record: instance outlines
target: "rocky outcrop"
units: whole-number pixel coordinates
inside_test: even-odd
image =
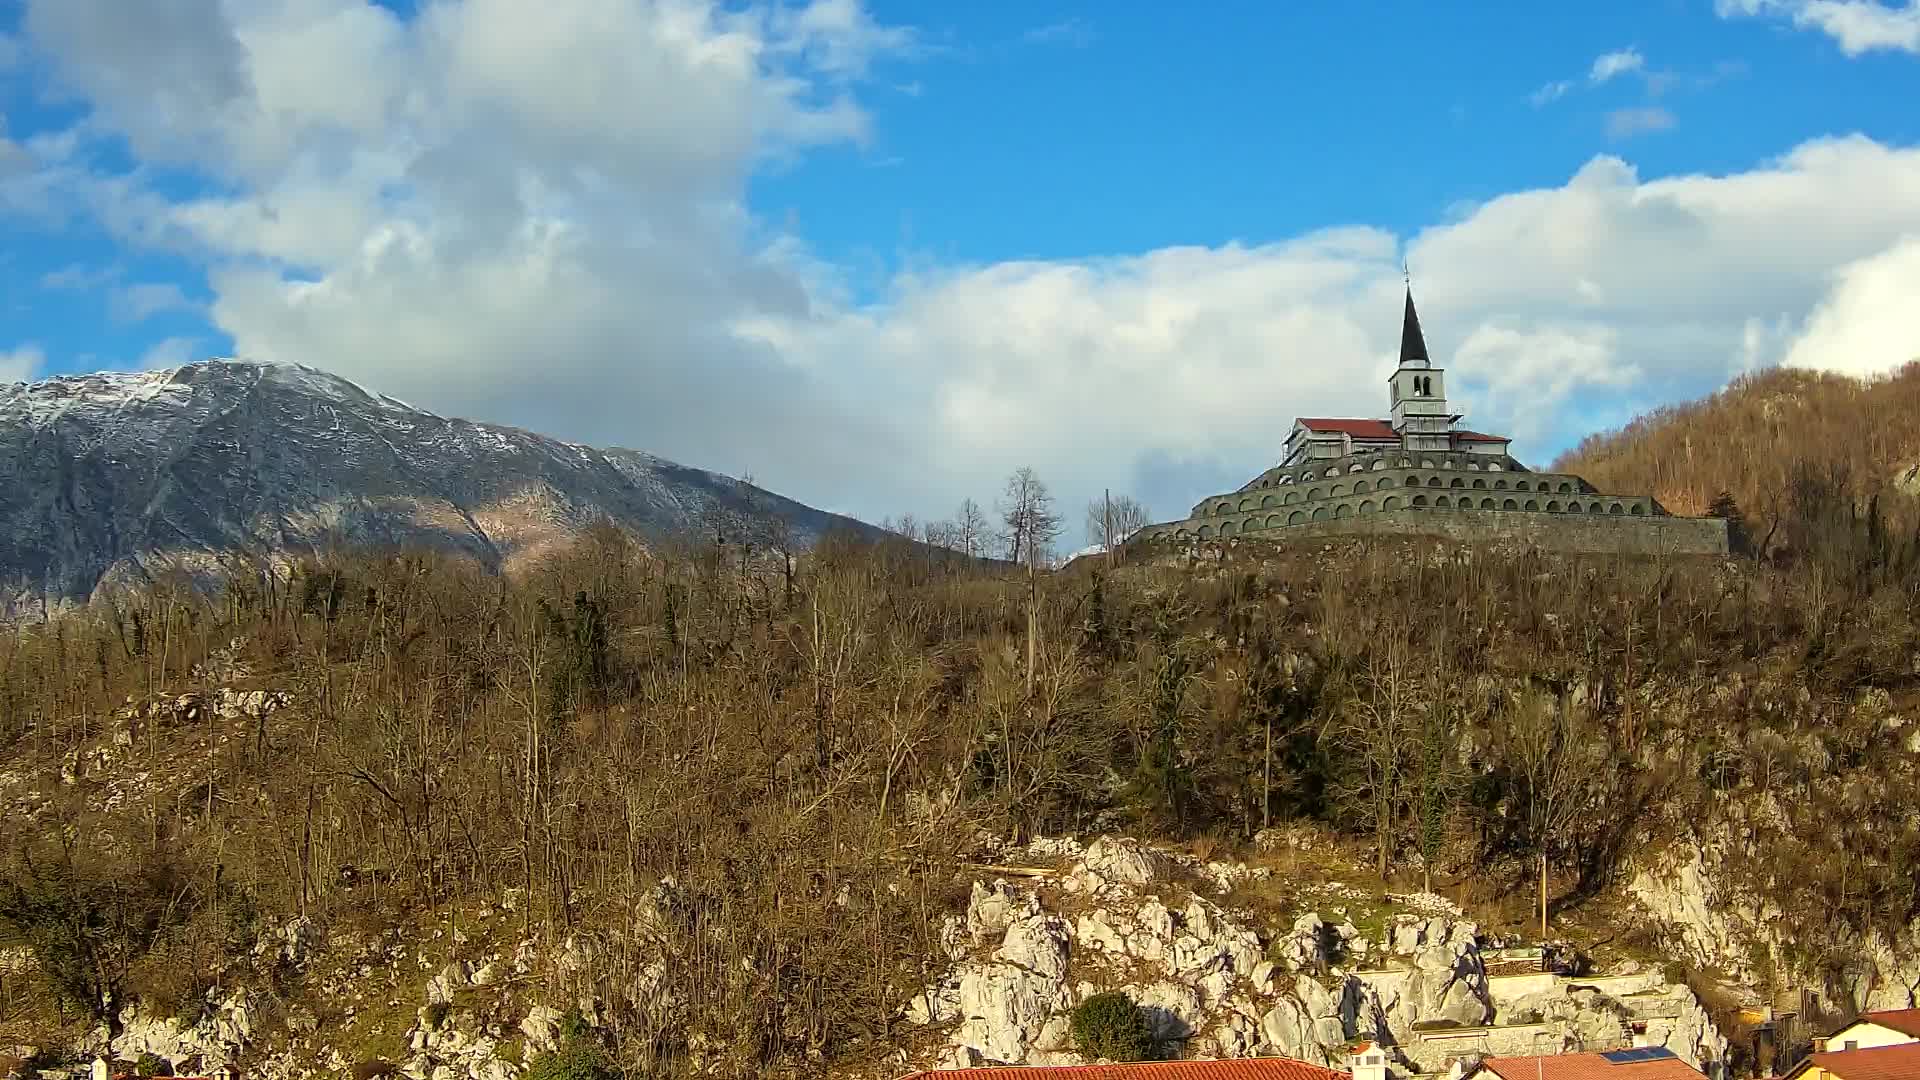
[[[1763,957],[1776,970],[1792,971],[1795,952],[1777,906],[1755,896],[1739,884],[1740,875],[1729,867],[1729,848],[1723,830],[1704,839],[1675,846],[1638,869],[1627,885],[1627,891],[1662,929],[1662,944],[1668,952],[1699,967],[1717,969],[1747,983],[1759,981],[1755,963]],[[1863,936],[1837,927],[1829,932],[1835,943],[1857,958],[1839,989],[1855,1010],[1902,1009],[1920,1006],[1920,922],[1918,918],[1893,940],[1876,930]]]
[[[189,1026],[176,1017],[158,1017],[138,1003],[123,1010],[120,1017],[121,1032],[110,1041],[113,1055],[122,1060],[135,1061],[147,1053],[172,1063],[200,1062],[203,1074],[218,1066],[235,1060],[252,1040],[264,1001],[262,994],[247,988],[224,993],[210,992],[202,1018]]]
[[[1548,974],[1533,994],[1496,1007],[1477,928],[1440,898],[1409,898],[1418,912],[1393,919],[1374,942],[1344,919],[1334,924],[1315,911],[1267,928],[1203,894],[1223,878],[1231,883],[1244,877],[1126,840],[1104,837],[1085,847],[1055,840],[1036,841],[1025,856],[1065,860],[1057,875],[1033,885],[1001,879],[974,882],[967,910],[949,919],[943,937],[953,967],[905,1008],[907,1022],[940,1029],[947,1042],[934,1065],[1078,1063],[1071,1043],[1069,1018],[1075,1006],[1097,992],[1122,988],[1143,1011],[1158,1042],[1189,1057],[1281,1056],[1339,1066],[1350,1043],[1366,1038],[1390,1048],[1402,1066],[1435,1071],[1470,1053],[1533,1053],[1543,1030],[1568,1048],[1611,1049],[1631,1044],[1630,1024],[1644,1024],[1643,1042],[1667,1046],[1695,1063],[1722,1060],[1726,1047],[1689,991],[1651,975],[1612,988],[1619,997],[1593,989],[1574,990]]]

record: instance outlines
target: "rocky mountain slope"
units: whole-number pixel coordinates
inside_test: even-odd
[[[311,368],[248,362],[211,361],[146,373],[103,373],[0,386],[0,605],[86,597],[103,583],[144,579],[166,564],[207,571],[229,553],[270,556],[331,546],[423,546],[471,555],[491,567],[507,566],[604,520],[654,537],[688,531],[726,514],[784,522],[801,545],[838,526],[858,531],[868,527],[728,478],[632,450],[591,448],[514,429],[434,415]]]

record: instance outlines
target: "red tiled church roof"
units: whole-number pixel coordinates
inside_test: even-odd
[[[907,1080],[1038,1080],[1055,1078],[1077,1080],[1347,1080],[1347,1073],[1286,1058],[1256,1058],[1224,1060],[1192,1060],[1103,1065],[1048,1067],[986,1067],[916,1073]]]
[[[1664,1057],[1641,1061],[1615,1062],[1598,1053],[1573,1053],[1540,1057],[1526,1056],[1488,1058],[1483,1063],[1483,1068],[1504,1080],[1647,1080],[1702,1080],[1703,1074],[1676,1057]]]
[[[1796,1075],[1815,1067],[1824,1070],[1836,1080],[1913,1080],[1920,1075],[1920,1042],[1883,1047],[1811,1054],[1790,1075]]]
[[[1299,418],[1298,423],[1315,432],[1339,433],[1349,435],[1356,438],[1397,439],[1389,421],[1375,419]]]
[[[1298,423],[1313,432],[1346,434],[1354,438],[1386,440],[1392,440],[1397,438],[1390,421],[1375,419],[1343,418],[1304,418],[1298,418]],[[1471,442],[1511,442],[1508,437],[1457,429],[1453,434],[1461,440]]]

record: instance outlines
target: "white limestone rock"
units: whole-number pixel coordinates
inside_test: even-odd
[[[525,1038],[527,1050],[531,1053],[550,1051],[556,1048],[560,1025],[563,1015],[559,1010],[543,1005],[534,1005],[519,1027]]]
[[[976,944],[983,945],[1003,935],[1014,922],[1038,916],[1041,910],[1037,896],[1013,886],[1002,879],[988,885],[974,882],[965,921],[966,930]]]
[[[1002,944],[995,954],[996,960],[1057,982],[1064,980],[1069,952],[1069,939],[1064,922],[1056,916],[1036,915],[1017,922],[1007,928]]]
[[[1087,847],[1079,863],[1062,881],[1062,887],[1070,891],[1097,893],[1108,891],[1122,892],[1136,890],[1159,879],[1160,875],[1156,857],[1142,845],[1131,839],[1102,836]]]
[[[964,1019],[952,1038],[956,1045],[971,1047],[990,1060],[1013,1064],[1025,1063],[1030,1045],[1045,1027],[1061,997],[1064,986],[1057,979],[1004,964],[978,965],[962,974],[958,989],[958,1011]]]
[[[1079,946],[1119,956],[1127,955],[1127,941],[1114,926],[1112,914],[1102,907],[1080,916],[1074,923],[1074,940]]]

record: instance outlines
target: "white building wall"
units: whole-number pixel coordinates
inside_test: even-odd
[[[1827,1050],[1838,1051],[1848,1049],[1865,1049],[1904,1044],[1920,1041],[1913,1036],[1869,1021],[1858,1021],[1831,1036],[1827,1041]],[[1855,1043],[1852,1047],[1847,1047],[1848,1042]]]

